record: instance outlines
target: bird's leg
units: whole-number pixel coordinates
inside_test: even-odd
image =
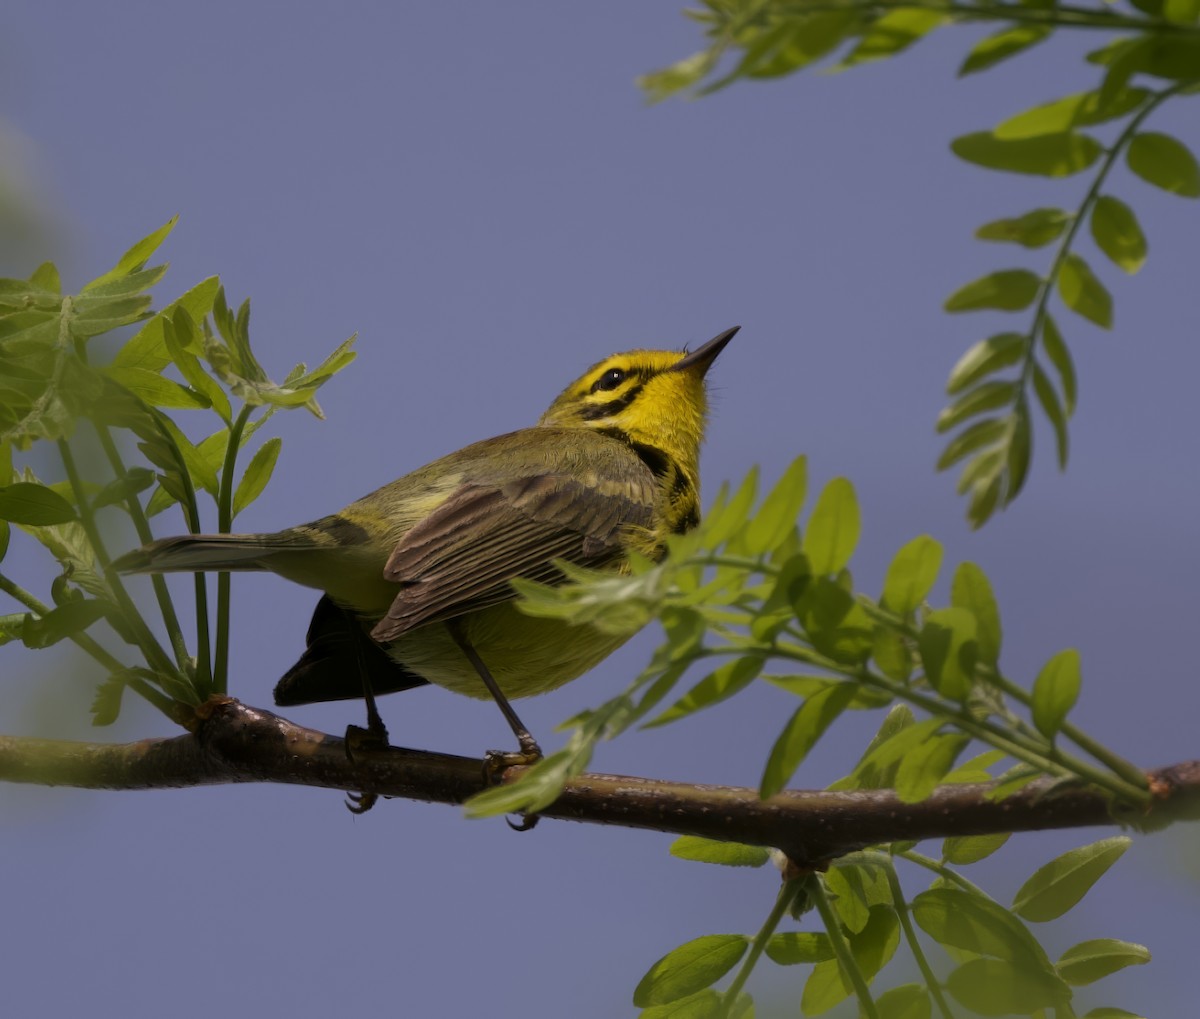
[[[489,776],[508,766],[533,764],[542,758],[542,750],[516,714],[494,678],[466,636],[458,619],[450,619],[446,625],[451,635],[476,671],[512,729],[520,748],[517,753],[492,751],[487,754]]]
[[[349,610],[343,609],[351,634],[355,658],[363,685],[363,693],[367,711],[367,728],[351,725],[346,729],[345,742],[347,757],[353,762],[355,749],[383,749],[389,745],[389,735],[377,707],[369,672],[363,657],[362,641],[366,638],[357,617]],[[354,793],[348,793],[346,806],[353,814],[363,814],[370,810],[379,799],[376,793],[365,791]]]

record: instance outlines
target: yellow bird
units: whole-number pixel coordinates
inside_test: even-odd
[[[412,472],[326,517],[273,533],[192,535],[160,539],[122,557],[115,565],[124,572],[270,571],[323,592],[308,632],[306,652],[275,687],[277,705],[366,697],[372,731],[386,736],[372,696],[431,683],[474,697],[494,697],[519,740],[523,762],[541,756],[536,743],[508,705],[508,699],[546,692],[580,676],[625,641],[591,627],[525,615],[516,608],[510,579],[517,577],[553,584],[563,580],[555,559],[599,569],[622,569],[631,550],[658,559],[669,535],[687,531],[699,522],[698,455],[707,416],[705,373],[738,330],[735,326],[691,352],[639,350],[613,355],[592,366],[557,397],[535,426],[477,442]]]

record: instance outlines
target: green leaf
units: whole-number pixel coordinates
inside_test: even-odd
[[[828,868],[824,880],[834,909],[847,931],[856,934],[861,933],[871,920],[871,906],[892,904],[890,884],[882,868],[843,863]]]
[[[1027,475],[1032,449],[1032,439],[1027,402],[1019,401],[1014,405],[1010,419],[1010,427],[1005,458],[1007,471],[1007,483],[1004,496],[1004,504],[1011,502],[1022,489]]]
[[[1200,17],[1200,0],[1164,0],[1161,4],[1162,16],[1167,20],[1175,24],[1186,25],[1195,23]]]
[[[857,683],[839,683],[808,698],[795,712],[775,742],[766,765],[760,788],[760,796],[765,799],[777,793],[785,787],[805,757],[828,727],[846,708],[857,690]]]
[[[705,989],[665,1005],[650,1006],[639,1013],[640,1019],[724,1019],[721,1013],[721,996],[712,989]]]
[[[62,288],[60,274],[54,263],[50,262],[44,262],[37,267],[29,278],[30,283],[39,288],[54,294],[61,294]]]
[[[1183,143],[1171,136],[1156,132],[1143,132],[1134,136],[1128,147],[1126,158],[1130,170],[1147,182],[1174,194],[1186,197],[1200,197],[1200,166],[1195,157]]]
[[[120,503],[150,487],[156,478],[153,472],[145,468],[136,467],[128,469],[124,476],[115,479],[104,486],[90,502],[94,510],[110,505]]]
[[[1090,221],[1091,233],[1097,245],[1118,267],[1131,274],[1136,273],[1144,263],[1147,253],[1146,240],[1134,213],[1125,203],[1112,196],[1101,196],[1094,204]]]
[[[1005,752],[997,750],[983,752],[964,762],[946,775],[944,781],[948,784],[979,783],[991,782],[993,777],[989,769],[995,764],[1004,759]]]
[[[937,432],[947,432],[959,426],[968,418],[1007,406],[1014,401],[1020,390],[1020,383],[1015,382],[985,382],[960,397],[937,415]]]
[[[1076,406],[1077,392],[1077,381],[1073,361],[1054,319],[1047,313],[1043,319],[1043,327],[1041,335],[1043,349],[1059,374],[1062,388],[1066,414],[1068,418],[1072,415]]]
[[[125,674],[118,674],[109,677],[97,687],[90,709],[92,717],[91,725],[98,727],[112,725],[119,716],[123,694],[127,685]]]
[[[737,964],[750,944],[744,935],[727,934],[702,936],[677,947],[655,963],[642,978],[634,992],[633,1003],[639,1007],[666,1004],[680,999],[712,985]]]
[[[893,57],[948,21],[948,14],[924,8],[911,8],[899,7],[891,9],[873,21],[863,33],[858,43],[838,66],[847,67],[866,62]]]
[[[1003,30],[985,38],[974,46],[961,66],[958,73],[962,76],[984,70],[1002,61],[1018,54],[1048,37],[1052,31],[1048,26],[1024,25]]]
[[[785,19],[760,32],[757,38],[747,46],[743,59],[736,73],[751,78],[770,78],[786,75],[802,68],[826,55],[840,43],[857,22],[857,15],[851,10],[823,12]]]
[[[1194,82],[1200,75],[1197,70],[1200,65],[1200,39],[1189,33],[1154,32],[1137,38],[1127,51],[1132,70],[1171,80]]]
[[[755,556],[772,551],[791,534],[805,500],[807,488],[806,458],[802,456],[796,458],[765,497],[746,527],[742,539],[742,549],[747,555]]]
[[[1059,294],[1065,304],[1079,315],[1104,328],[1112,328],[1112,298],[1108,291],[1095,275],[1082,257],[1074,253],[1068,253],[1060,268],[1057,281]]]
[[[95,290],[103,285],[141,270],[149,259],[172,231],[178,220],[177,215],[161,227],[137,242],[124,253],[113,268],[83,287],[83,294]]]
[[[1060,468],[1065,470],[1068,456],[1069,444],[1066,413],[1049,378],[1041,367],[1035,362],[1033,366],[1033,380],[1035,393],[1044,412],[1055,430],[1058,461]]]
[[[955,999],[965,1006],[984,1016],[1031,1015],[1041,1009],[1060,1007],[1070,1000],[1070,990],[1056,975],[1042,971],[1026,970],[1000,959],[973,959],[960,966],[950,974],[945,985]]]
[[[43,649],[86,629],[104,616],[111,606],[109,602],[99,599],[68,601],[40,617],[30,615],[26,617],[22,638],[27,648]]]
[[[645,724],[643,728],[652,728],[669,723],[725,700],[743,689],[755,679],[764,665],[764,658],[760,656],[745,656],[725,663],[694,686],[691,690],[653,720]]]
[[[0,614],[0,646],[22,639],[30,613]]]
[[[155,372],[133,367],[110,367],[104,371],[108,377],[134,394],[150,406],[179,409],[205,409],[212,405],[209,398],[160,375]]]
[[[986,446],[991,446],[1006,438],[1010,430],[1010,424],[1007,419],[995,418],[988,418],[970,425],[951,440],[937,461],[936,467],[939,471],[947,469],[967,456]]]
[[[859,508],[853,485],[846,478],[834,478],[823,489],[812,512],[803,539],[802,547],[809,560],[813,573],[819,575],[835,574],[848,563],[857,545],[861,526]]]
[[[1078,697],[1081,682],[1079,652],[1074,649],[1067,649],[1055,655],[1041,670],[1033,686],[1031,711],[1034,723],[1040,732],[1048,738],[1053,738],[1058,732]]]
[[[1019,217],[990,221],[977,229],[974,236],[978,239],[1016,243],[1030,249],[1040,248],[1058,238],[1074,218],[1073,214],[1057,208],[1037,208]]]
[[[715,840],[694,836],[681,836],[672,843],[669,850],[672,856],[687,860],[734,867],[760,867],[769,861],[769,851],[763,847]]]
[[[1163,15],[1168,21],[1182,25],[1193,24],[1200,19],[1200,0],[1166,0],[1163,4]]]
[[[973,345],[960,359],[952,370],[946,386],[947,394],[952,395],[969,387],[986,375],[1017,363],[1026,349],[1027,339],[1023,334],[1010,332],[992,336]]]
[[[921,984],[906,984],[889,990],[878,996],[875,1004],[880,1019],[931,1019],[932,1007],[928,990]]]
[[[0,561],[2,561],[6,555],[9,547],[11,535],[11,529],[7,520],[0,519]]]
[[[1149,950],[1142,945],[1105,938],[1084,941],[1067,950],[1058,961],[1056,968],[1059,974],[1067,983],[1077,986],[1089,984],[1129,966],[1147,964],[1151,958]]]
[[[1010,838],[1011,832],[984,835],[949,837],[943,841],[942,858],[948,864],[959,866],[968,865],[986,858],[1001,848]]]
[[[648,102],[657,103],[692,88],[705,78],[714,68],[720,56],[720,51],[714,48],[698,52],[669,66],[641,76],[636,79],[637,86],[644,91]]]
[[[891,788],[900,763],[907,754],[933,736],[944,723],[942,719],[934,718],[913,724],[907,706],[898,705],[892,710],[851,774],[830,786],[833,790]]]
[[[970,892],[954,886],[939,886],[920,893],[911,902],[912,918],[926,933],[940,944],[975,954],[994,957],[1033,970],[1049,970],[1049,961],[1039,943],[1022,922],[997,903],[978,892]]]
[[[1112,1007],[1099,1007],[1089,1011],[1084,1017],[1084,1019],[1145,1019],[1145,1017],[1133,1012],[1118,1008]]]
[[[233,498],[232,511],[234,518],[261,495],[272,475],[282,444],[282,438],[272,437],[265,441],[253,456],[237,487]]]
[[[67,500],[46,486],[30,482],[19,482],[0,488],[0,519],[23,525],[38,526],[59,525],[78,519],[75,510]]]
[[[871,657],[880,670],[889,678],[897,682],[906,683],[911,674],[913,665],[911,652],[903,634],[884,625],[878,625],[875,630],[871,652]]]
[[[1104,152],[1104,146],[1091,136],[1072,132],[1040,135],[1032,138],[1002,139],[989,132],[978,132],[956,138],[951,144],[952,151],[961,159],[989,169],[1052,177],[1070,176],[1085,170],[1096,162]]]
[[[835,958],[829,936],[822,932],[784,932],[772,935],[765,948],[766,955],[778,965],[814,964]]]
[[[1124,853],[1132,842],[1127,836],[1116,836],[1068,851],[1037,870],[1024,884],[1014,897],[1013,910],[1026,919],[1036,922],[1042,922],[1058,918],[1075,906],[1095,883]]]
[[[944,311],[957,312],[994,309],[1009,311],[1018,311],[1029,307],[1036,298],[1043,281],[1037,274],[1025,269],[1015,269],[998,271],[970,282],[957,290],[943,303]]]
[[[1139,88],[1125,88],[1103,104],[1099,91],[1084,92],[1036,106],[1004,121],[993,130],[997,138],[1014,139],[1066,132],[1073,128],[1098,124],[1125,116],[1143,104],[1150,96],[1150,91]]]
[[[975,635],[980,661],[993,667],[997,664],[1002,643],[1002,630],[998,607],[989,580],[981,568],[972,562],[964,561],[956,568],[951,587],[951,606],[969,611],[974,618],[976,625]]]
[[[960,733],[936,735],[914,748],[902,758],[895,776],[895,788],[898,798],[904,803],[915,803],[923,801],[931,795],[954,765],[958,757],[970,742],[970,737]]]
[[[909,542],[900,549],[889,566],[884,583],[883,602],[889,609],[901,615],[905,615],[916,610],[926,598],[937,578],[943,555],[942,545],[928,535],[921,535]]]
[[[202,333],[185,308],[176,308],[170,319],[163,322],[163,338],[171,359],[192,389],[204,396],[226,424],[231,423],[232,413],[229,401],[223,389],[203,368],[194,351],[202,348]]]
[[[169,304],[157,315],[146,322],[143,326],[117,353],[112,363],[113,367],[129,368],[134,367],[160,373],[171,361],[164,337],[164,324],[182,307],[195,323],[201,321],[211,312],[216,294],[220,285],[218,277],[214,276],[206,279]]]
[[[969,612],[960,608],[950,607],[930,612],[918,637],[918,646],[928,679],[943,696],[956,700],[963,700],[970,692],[978,651],[976,618]]]
[[[758,469],[757,465],[750,469],[732,497],[727,500],[722,500],[723,490],[705,515],[701,524],[704,540],[708,547],[715,549],[726,542],[745,525],[756,496],[758,479]]]

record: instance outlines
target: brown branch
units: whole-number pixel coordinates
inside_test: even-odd
[[[786,791],[764,801],[751,789],[586,773],[571,781],[543,817],[647,829],[778,847],[796,863],[815,864],[875,843],[949,836],[1066,828],[1121,823],[1148,830],[1182,819],[1200,819],[1200,761],[1191,761],[1150,772],[1153,806],[1138,815],[1114,813],[1108,797],[1086,786],[1053,786],[1049,780],[1038,780],[998,803],[987,799],[988,784],[946,785],[920,804],[903,804],[892,791]],[[356,750],[351,761],[342,739],[299,726],[271,713],[228,699],[215,699],[203,708],[204,716],[192,734],[117,745],[0,736],[0,780],[99,789],[175,788],[241,782],[271,782],[346,790],[365,790],[383,796],[459,804],[484,787],[482,760],[407,749]],[[502,779],[515,780],[523,769],[510,767]]]

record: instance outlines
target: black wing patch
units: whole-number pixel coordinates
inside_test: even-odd
[[[589,485],[566,475],[535,475],[498,486],[465,484],[404,536],[391,555],[383,575],[402,586],[388,612],[370,634],[376,641],[392,641],[416,627],[462,615],[515,597],[509,580],[518,576],[545,583],[558,583],[563,576],[550,560],[557,558],[584,566],[602,567],[623,558],[621,539],[624,528],[651,528],[656,490],[653,475],[640,464],[619,483],[610,480],[606,487]]]

